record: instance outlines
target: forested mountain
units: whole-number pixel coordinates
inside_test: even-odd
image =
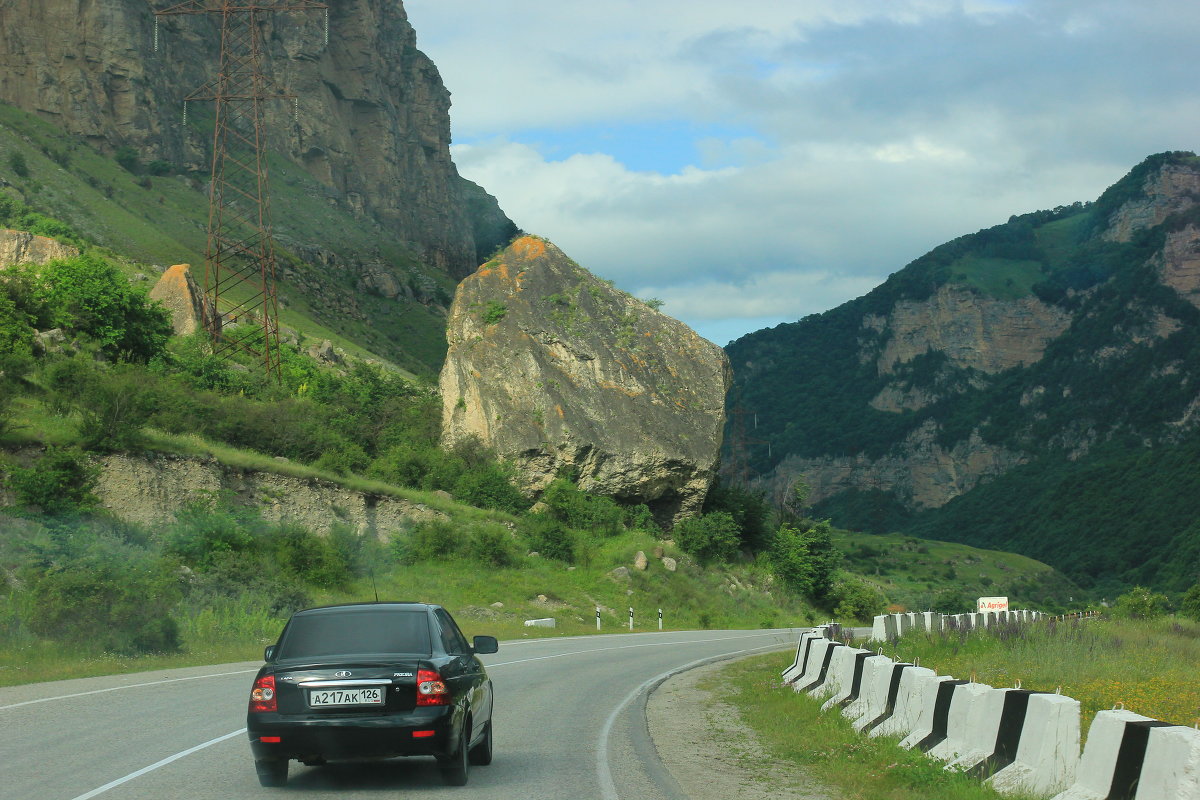
[[[1099,590],[1135,581],[1178,590],[1193,584],[1200,569],[1200,434],[1196,425],[1200,395],[1200,158],[1174,151],[1149,157],[1095,201],[1036,212],[943,244],[897,272],[872,292],[831,311],[747,335],[727,347],[736,374],[732,403],[757,416],[756,445],[732,429],[730,463],[741,458],[756,482],[780,496],[801,476],[811,487],[816,510],[842,525],[877,531],[893,530],[1020,552],[1046,561]]]

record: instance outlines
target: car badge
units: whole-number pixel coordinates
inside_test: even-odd
[[[346,678],[351,676],[352,672],[348,670],[340,670],[334,673],[334,677],[339,678]]]

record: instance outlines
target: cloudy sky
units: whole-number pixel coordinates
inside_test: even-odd
[[[1171,0],[608,0],[404,0],[421,48],[433,58],[452,94],[453,156],[462,174],[486,187],[519,226],[550,239],[585,267],[639,296],[663,298],[665,310],[720,345],[745,333],[830,308],[864,293],[916,257],[950,238],[1005,221],[1010,215],[1093,198],[1147,155],[1166,150],[1195,150],[1200,133],[1196,80],[1200,3]]]

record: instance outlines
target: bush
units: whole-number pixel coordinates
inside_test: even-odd
[[[141,441],[143,427],[147,424],[156,407],[156,399],[144,373],[126,367],[109,370],[98,370],[94,379],[84,382],[82,396],[75,407],[80,416],[78,428],[83,448],[98,452],[110,452],[137,448]]]
[[[870,621],[875,615],[883,613],[887,603],[886,599],[877,589],[862,581],[844,575],[833,584],[828,594],[827,601],[832,608],[836,619],[843,620]]]
[[[269,561],[277,565],[285,575],[312,585],[328,589],[345,589],[352,577],[349,563],[329,538],[323,537],[296,523],[284,522],[267,530],[262,538],[262,546]]]
[[[496,463],[490,463],[470,470],[461,476],[455,484],[452,493],[459,502],[483,508],[488,508],[518,514],[529,507],[529,503],[513,484],[509,476],[509,472]]]
[[[1131,619],[1154,619],[1167,614],[1169,602],[1166,596],[1152,591],[1144,587],[1136,586],[1133,589],[1117,598],[1112,609],[1113,616]]]
[[[621,532],[623,515],[622,508],[610,498],[591,495],[583,491],[572,481],[565,478],[556,478],[544,491],[540,499],[551,516],[570,527],[579,529],[590,530],[606,535],[615,535]]]
[[[1196,584],[1187,590],[1180,602],[1179,610],[1180,614],[1188,618],[1196,621],[1200,621],[1200,584]]]
[[[367,467],[371,460],[363,448],[356,443],[342,440],[324,452],[312,463],[313,467],[343,476],[361,472]]]
[[[141,164],[139,154],[135,148],[128,146],[123,146],[118,148],[114,156],[114,160],[124,169],[132,173],[137,174],[141,171]]]
[[[31,632],[53,639],[97,647],[103,651],[127,655],[145,653],[178,651],[180,644],[178,626],[170,614],[179,598],[178,588],[167,564],[153,561],[148,557],[121,564],[104,562],[73,566],[48,572],[33,586],[34,610],[28,622]]]
[[[169,526],[163,536],[164,550],[167,554],[176,556],[187,565],[202,570],[211,567],[232,555],[253,554],[256,549],[255,521],[250,518],[247,512],[227,507],[221,507],[210,501],[191,504],[176,514],[176,522]]]
[[[540,556],[570,563],[575,562],[576,536],[564,523],[550,515],[544,514],[530,514],[520,520],[519,527],[520,534],[527,540],[530,550],[538,552]]]
[[[27,162],[22,152],[18,151],[14,151],[9,154],[8,160],[8,164],[13,173],[21,178],[28,178],[30,173]]]
[[[168,161],[157,159],[149,162],[146,167],[148,174],[155,176],[167,176],[172,174],[175,170],[174,165]]]
[[[518,554],[515,549],[509,530],[504,525],[480,525],[470,532],[468,543],[468,552],[473,559],[483,564],[495,567],[510,567],[518,562]]]
[[[50,448],[29,468],[14,467],[10,469],[7,481],[19,504],[40,508],[46,515],[68,514],[77,513],[95,506],[98,500],[92,493],[100,469],[90,463],[86,455],[76,448]]]
[[[465,543],[465,536],[450,520],[437,519],[417,524],[405,536],[399,537],[393,541],[398,559],[403,563],[412,564],[441,559],[460,553]]]
[[[728,560],[736,554],[740,539],[740,530],[732,515],[727,512],[715,512],[686,519],[676,525],[673,536],[680,548],[703,562]]]
[[[833,547],[829,522],[821,522],[805,530],[784,526],[780,528],[776,535],[770,551],[770,564],[775,575],[792,591],[809,597],[815,600],[823,600],[832,588],[834,573],[841,561],[841,553]]]

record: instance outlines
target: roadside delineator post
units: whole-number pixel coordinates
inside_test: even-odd
[[[595,614],[596,628],[598,631],[601,630],[601,610],[597,606]]]
[[[658,610],[658,630],[661,631],[663,630],[663,612],[660,607]]]
[[[629,630],[632,631],[634,626],[634,609],[631,607],[629,607]]]

